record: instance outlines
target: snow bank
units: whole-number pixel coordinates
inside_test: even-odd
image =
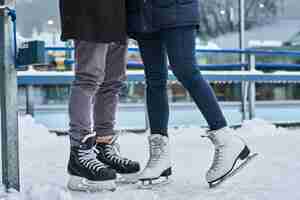
[[[31,167],[32,162],[37,159],[36,156],[44,152],[45,147],[49,147],[53,149],[50,144],[54,145],[58,143],[55,135],[50,133],[49,131],[44,125],[36,123],[34,119],[29,115],[19,116],[19,129],[20,151],[21,176],[23,172],[22,167],[26,168]],[[71,193],[64,188],[53,184],[44,184],[34,183],[33,180],[21,180],[21,184],[24,184],[30,183],[32,185],[28,185],[25,187],[22,185],[22,192],[20,193],[12,189],[11,188],[7,194],[4,187],[5,186],[0,186],[0,200],[72,200]],[[33,168],[31,173],[36,173],[36,176],[40,176],[44,171],[40,169]],[[42,163],[46,160],[40,160],[42,168]],[[27,161],[28,156],[31,160]],[[37,150],[41,150],[41,152],[37,152]],[[47,149],[50,151],[52,149]],[[47,157],[44,158],[47,159]]]
[[[272,136],[280,134],[284,134],[291,133],[291,131],[287,129],[283,128],[278,128],[273,124],[272,123],[262,119],[255,119],[251,120],[247,120],[242,123],[240,128],[237,128],[235,131],[236,134],[238,134],[243,137],[248,137],[267,136]],[[189,135],[192,133],[197,133],[200,135],[205,134],[207,130],[202,128],[196,127],[188,127],[190,128],[183,127],[179,127],[170,131],[175,136],[183,134],[185,135]]]
[[[39,186],[41,185],[35,185],[27,191],[24,199],[22,200],[44,200],[48,199],[57,200],[72,200],[72,198],[70,192],[63,188],[53,185],[45,185]]]
[[[254,119],[252,120],[248,120],[244,121],[241,127],[242,128],[237,129],[236,132],[238,134],[245,137],[249,137],[256,136],[254,137],[261,136],[266,136],[271,135],[269,136],[280,134],[284,134],[290,132],[286,129],[282,128],[278,128],[273,124],[270,122],[260,119]]]
[[[28,189],[24,192],[20,193],[14,190],[10,189],[8,193],[4,193],[4,192],[0,194],[0,199],[3,200],[53,200],[72,200],[72,198],[70,192],[62,188],[56,187],[58,186],[48,185],[41,185],[43,186],[38,185],[34,185]]]
[[[33,119],[31,115],[24,115],[19,117],[19,134],[21,138],[27,140],[25,141],[30,141],[29,139],[31,138],[38,137],[42,134],[48,134],[49,132],[49,131],[44,125],[36,123],[34,117]]]

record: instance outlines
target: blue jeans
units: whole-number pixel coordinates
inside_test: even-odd
[[[206,120],[211,130],[217,130],[228,125],[222,112],[212,89],[196,67],[195,50],[195,45],[196,27],[191,26],[166,29],[152,33],[142,34],[137,37],[141,54],[145,67],[145,72],[147,88],[147,106],[148,110],[151,134],[158,134],[167,135],[167,131],[169,116],[169,109],[167,93],[167,83],[168,75],[167,56],[169,57],[170,67],[176,77],[187,90]]]

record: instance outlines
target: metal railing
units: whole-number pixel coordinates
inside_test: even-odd
[[[233,54],[242,54],[246,55],[246,63],[218,64],[199,64],[197,66],[206,80],[210,81],[229,82],[237,82],[241,83],[244,82],[245,90],[241,98],[243,109],[241,109],[242,115],[249,116],[249,119],[253,119],[255,116],[256,90],[256,83],[261,82],[295,82],[300,83],[300,64],[270,63],[256,63],[256,55],[279,56],[300,56],[300,51],[286,51],[258,50],[248,49],[244,50],[236,49],[197,49],[196,53]],[[45,84],[49,85],[66,84],[71,84],[74,78],[74,73],[70,71],[68,72],[35,72],[32,68],[28,71],[20,71],[18,75],[18,83],[27,87],[26,91],[27,101],[27,112],[33,115],[34,111],[32,85],[41,85]],[[144,73],[141,71],[130,71],[127,75],[129,81],[145,81]],[[45,51],[74,51],[74,48],[56,47],[47,47]],[[128,69],[144,69],[143,63],[132,62],[128,62]],[[169,80],[176,80],[176,78],[170,71],[169,76]],[[133,52],[139,52],[138,48],[129,48],[128,51]],[[75,64],[75,60],[66,60],[65,63],[70,64]],[[294,70],[298,72],[280,72],[280,70]],[[268,72],[268,74],[262,71],[273,71],[272,73]],[[146,130],[148,127],[146,115]],[[246,68],[246,71],[241,70]]]
[[[300,51],[278,50],[265,50],[247,49],[243,50],[237,49],[196,49],[196,53],[209,54],[207,53],[224,54],[243,54],[247,56],[253,55],[256,56],[281,56],[296,57],[300,57]],[[240,70],[244,68],[249,70],[249,62],[245,63],[241,63],[219,64],[198,64],[197,67],[201,70]],[[255,63],[255,69],[258,70],[300,70],[300,64],[273,63]],[[66,47],[46,47],[44,51],[74,51],[74,48]],[[144,67],[142,63],[128,62],[128,69],[143,69]],[[64,64],[75,64],[75,61],[70,59],[66,59]],[[128,52],[139,52],[139,48],[128,48]]]

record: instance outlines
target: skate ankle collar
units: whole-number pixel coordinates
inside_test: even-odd
[[[106,144],[110,145],[116,142],[118,138],[118,136],[116,135],[110,135],[106,136],[97,136],[96,139],[96,144]]]
[[[168,139],[168,137],[161,134],[151,134],[149,137],[149,139],[161,138]]]
[[[207,135],[215,135],[219,133],[231,132],[229,131],[232,130],[228,127],[224,127],[216,130],[209,130],[207,131]]]
[[[91,138],[94,138],[96,135],[96,133],[90,133],[92,134],[87,134],[82,140],[82,141],[80,142],[85,143]]]

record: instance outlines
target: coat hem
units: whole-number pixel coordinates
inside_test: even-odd
[[[78,40],[90,42],[101,43],[118,43],[126,45],[127,43],[127,39],[129,38],[119,39],[100,39],[90,38],[86,38],[78,36],[71,34],[67,35],[67,34],[61,36],[61,41],[74,40]]]

